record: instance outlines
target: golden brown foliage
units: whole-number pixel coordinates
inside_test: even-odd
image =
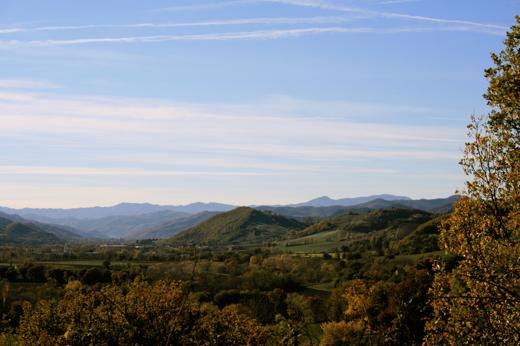
[[[33,308],[27,303],[18,333],[22,345],[28,345],[173,345],[262,345],[268,343],[271,337],[266,328],[259,325],[253,320],[239,313],[237,307],[229,306],[221,310],[212,305],[199,303],[183,291],[179,283],[160,281],[152,285],[142,281],[137,281],[122,287],[112,285],[89,291],[77,286],[67,291],[60,301],[41,301]]]
[[[520,134],[520,17],[517,17],[517,25],[513,27],[505,42],[505,49],[498,55],[491,55],[496,67],[486,70],[486,76],[490,82],[486,98],[493,108],[486,122],[474,119],[469,126],[471,142],[467,143],[461,164],[469,178],[464,197],[458,202],[452,215],[441,227],[440,245],[448,252],[460,257],[459,265],[451,271],[447,268],[439,268],[432,291],[435,316],[427,325],[428,335],[425,344],[520,344]]]

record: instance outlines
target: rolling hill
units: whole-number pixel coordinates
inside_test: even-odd
[[[85,238],[81,231],[79,231],[70,227],[63,226],[59,225],[40,223],[41,222],[24,221],[23,224],[30,225],[41,230],[54,235],[60,239],[70,242],[73,241],[79,241]]]
[[[32,224],[27,224],[15,221],[15,222],[0,216],[0,246],[41,246],[62,244],[66,241],[53,234],[45,231]]]
[[[285,251],[300,253],[310,253],[335,251],[339,248],[346,248],[354,252],[370,250],[378,253],[397,254],[414,254],[435,251],[439,251],[439,225],[447,214],[435,214],[420,210],[405,208],[391,208],[387,209],[379,209],[368,212],[358,213],[350,211],[324,219],[300,231],[292,233],[288,238],[277,243]]]
[[[8,240],[8,244],[30,244],[34,240],[35,245],[39,243],[37,236],[37,232],[44,232],[46,234],[42,234],[42,244],[53,244],[57,242],[46,242],[50,239],[47,234],[53,235],[61,242],[72,242],[84,239],[80,232],[72,228],[63,226],[38,222],[25,219],[17,215],[13,215],[0,212],[0,229],[5,233],[3,240],[0,240],[0,245],[5,245]],[[9,235],[6,239],[6,226],[12,227],[15,223],[17,226],[9,234]],[[22,240],[22,238],[27,240],[27,234],[29,234],[29,238],[34,237],[33,239],[27,242]],[[21,236],[20,241],[16,239],[17,236]]]
[[[350,209],[349,207],[341,206],[328,206],[324,207],[306,206],[299,207],[281,206],[276,207],[264,206],[260,206],[255,209],[265,212],[271,212],[288,218],[292,218],[298,220],[303,220],[309,218],[324,218],[329,217],[335,214],[342,213]]]
[[[297,237],[306,236],[322,232],[337,231],[338,239],[348,232],[361,233],[368,233],[389,230],[409,230],[414,228],[423,223],[432,219],[432,214],[421,210],[398,208],[391,208],[389,209],[377,209],[372,211],[359,214],[351,211],[344,213],[325,219],[314,224],[297,233]]]
[[[249,207],[240,207],[231,211],[217,215],[197,226],[184,231],[171,238],[167,239],[166,242],[181,244],[202,244],[217,245],[247,243],[260,243],[272,241],[286,237],[290,232],[303,229],[305,225],[301,222],[276,215],[265,213]]]

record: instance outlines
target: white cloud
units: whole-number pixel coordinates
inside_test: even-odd
[[[51,26],[31,27],[22,27],[7,29],[0,29],[0,34],[6,34],[20,32],[53,31],[69,31],[99,29],[157,29],[172,28],[195,27],[229,26],[248,25],[289,25],[312,24],[322,24],[343,23],[358,19],[370,18],[369,16],[356,14],[355,15],[329,16],[297,17],[271,17],[251,18],[233,19],[213,20],[190,22],[143,23],[125,24],[104,24],[82,25]]]
[[[316,147],[306,146],[258,145],[243,145],[238,146],[230,145],[213,145],[213,151],[226,150],[236,152],[250,152],[256,154],[268,154],[283,157],[298,157],[331,159],[344,157],[349,158],[380,159],[402,159],[425,160],[437,160],[441,159],[448,160],[458,160],[462,154],[456,151],[422,150],[380,150],[372,148],[364,148],[364,149],[335,146]]]
[[[418,126],[393,123],[377,123],[363,122],[363,117],[356,117],[357,113],[373,114],[384,113],[384,105],[375,106],[354,104],[349,110],[349,103],[315,103],[314,109],[310,108],[311,113],[299,114],[298,109],[304,109],[311,101],[302,101],[302,106],[295,106],[298,101],[292,98],[292,108],[261,106],[262,102],[235,105],[185,104],[157,100],[93,97],[11,92],[0,94],[0,128],[4,136],[51,135],[66,138],[70,136],[82,136],[89,139],[89,146],[99,142],[101,146],[110,146],[110,142],[120,145],[136,145],[147,150],[158,147],[164,149],[196,150],[207,155],[215,152],[293,157],[316,158],[322,157],[341,158],[455,159],[459,157],[458,149],[464,140],[464,129],[428,125]],[[342,118],[329,117],[321,112],[333,112],[336,106],[346,116]],[[398,114],[402,108],[420,115],[420,108],[393,106]]]
[[[56,38],[33,40],[10,39],[0,41],[0,48],[64,46],[95,44],[113,44],[120,43],[133,44],[156,43],[174,41],[219,41],[242,40],[277,39],[329,33],[357,34],[392,34],[435,31],[442,32],[471,32],[495,35],[503,35],[508,28],[504,26],[457,19],[448,19],[366,9],[320,0],[243,0],[175,7],[179,9],[206,9],[256,3],[273,3],[343,12],[343,16],[286,17],[276,18],[270,17],[212,20],[192,22],[148,23],[51,26],[6,28],[0,29],[0,34],[13,34],[19,32],[42,31],[52,31],[131,28],[136,29],[156,29],[190,27],[202,27],[256,25],[269,25],[337,24],[360,19],[377,18],[396,19],[409,22],[420,22],[429,26],[393,26],[376,27],[372,26],[362,27],[314,27],[290,29],[273,28],[266,30],[224,32],[196,34],[112,36],[100,37]]]
[[[217,171],[192,171],[158,170],[133,169],[123,168],[76,167],[54,166],[28,166],[0,165],[0,175],[47,175],[80,176],[116,176],[120,177],[125,176],[154,177],[189,176],[263,176],[278,175],[281,173],[263,172]]]
[[[465,31],[471,31],[499,35],[503,35],[508,28],[502,25],[491,24],[457,19],[448,19],[391,12],[371,10],[323,0],[241,0],[236,1],[227,1],[215,3],[202,4],[191,6],[187,6],[169,7],[168,10],[193,10],[202,9],[206,10],[218,7],[224,7],[242,5],[265,3],[275,3],[295,6],[316,8],[324,10],[328,10],[363,15],[370,17],[392,18],[397,19],[416,21],[457,26],[451,30],[457,31],[461,31],[463,27]],[[399,2],[410,2],[415,0],[395,0],[391,1],[383,1],[383,3]],[[447,26],[444,30],[448,30]]]
[[[411,176],[427,169],[423,165],[454,166],[460,157],[465,129],[446,126],[414,126],[395,123],[372,123],[363,121],[363,116],[330,117],[322,114],[376,114],[385,112],[385,106],[334,101],[322,102],[279,97],[238,104],[194,104],[152,99],[62,95],[50,92],[0,91],[0,140],[8,149],[0,152],[0,174],[2,183],[0,203],[14,206],[29,202],[33,206],[61,206],[107,204],[133,200],[167,203],[210,199],[238,203],[253,203],[297,201],[304,197],[297,193],[368,193],[383,188],[380,179],[385,179],[384,187],[392,186],[389,180],[399,182],[404,171]],[[391,105],[389,113],[431,114],[432,110],[418,107]],[[365,184],[345,185],[358,180]],[[439,177],[449,182],[455,179]],[[57,188],[47,188],[48,183]],[[92,191],[104,192],[96,195]]]
[[[388,0],[384,1],[378,2],[378,4],[385,5],[399,4],[408,3],[414,3],[423,2],[423,0]]]
[[[0,29],[0,34],[10,34],[19,32],[23,31],[23,29],[17,28],[2,28],[4,29]]]
[[[202,10],[208,10],[233,6],[238,6],[250,4],[259,2],[259,0],[236,0],[232,1],[222,1],[210,3],[197,4],[193,5],[182,5],[172,6],[160,8],[153,11],[179,11]]]
[[[0,89],[51,89],[60,88],[57,84],[46,82],[30,80],[20,79],[0,79]],[[5,94],[3,94],[3,98],[5,98]]]
[[[178,41],[223,41],[246,40],[263,40],[272,39],[293,38],[310,35],[337,33],[384,34],[416,33],[423,32],[477,32],[496,35],[502,35],[503,31],[495,29],[491,30],[483,27],[477,27],[467,24],[461,24],[457,26],[441,27],[397,27],[387,28],[365,27],[319,27],[296,29],[250,31],[198,34],[176,35],[134,36],[124,37],[89,37],[73,39],[55,39],[22,41],[24,40],[0,40],[0,48],[33,47],[68,46],[95,44],[135,44],[156,43]]]

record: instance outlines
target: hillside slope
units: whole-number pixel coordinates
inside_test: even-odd
[[[429,212],[414,209],[396,208],[378,209],[365,213],[359,214],[351,211],[334,216],[316,223],[299,232],[297,236],[306,236],[322,232],[331,231],[338,231],[338,236],[341,237],[345,234],[350,232],[359,233],[368,233],[389,230],[400,230],[404,232],[408,232],[421,224],[431,220],[433,216]]]
[[[303,229],[305,225],[300,222],[280,216],[266,213],[247,207],[241,207],[228,212],[217,215],[195,227],[182,232],[166,241],[176,243],[215,244],[259,243],[276,240],[287,236],[290,231]]]
[[[81,234],[76,230],[72,228],[63,226],[38,222],[25,219],[17,215],[13,215],[0,212],[0,230],[3,230],[5,234],[5,226],[12,224],[18,224],[26,226],[28,230],[32,230],[36,232],[44,232],[53,235],[61,241],[59,242],[65,241],[69,242],[74,241],[79,241],[83,238]],[[42,240],[46,240],[48,238],[44,234]],[[37,244],[39,240],[35,238],[34,240]],[[19,233],[16,233],[11,236],[16,236]],[[10,242],[13,241],[10,237]],[[20,231],[21,229],[15,229]]]
[[[42,246],[63,244],[64,240],[51,233],[44,231],[32,224],[26,224],[18,222],[13,222],[10,220],[4,218],[0,218],[0,246]]]

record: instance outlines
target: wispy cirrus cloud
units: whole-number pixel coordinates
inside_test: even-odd
[[[278,175],[282,173],[267,172],[235,171],[193,171],[171,170],[159,170],[135,169],[112,167],[107,168],[103,167],[85,167],[49,166],[27,166],[5,165],[0,165],[0,175],[42,175],[65,176],[120,176],[159,177],[184,176],[267,176]]]
[[[408,3],[415,3],[422,2],[425,0],[388,0],[384,1],[378,2],[378,4],[383,5],[401,4]]]
[[[0,79],[0,89],[52,89],[59,88],[59,85],[52,83],[32,80],[22,79]]]
[[[260,154],[268,154],[315,157],[326,155],[330,157],[351,157],[356,158],[374,155],[383,158],[394,157],[409,158],[453,158],[454,149],[445,155],[422,155],[429,151],[435,152],[439,148],[456,146],[464,141],[464,132],[447,126],[415,125],[405,125],[378,122],[370,123],[356,119],[356,114],[384,114],[383,105],[344,104],[323,102],[321,107],[316,104],[308,110],[315,114],[300,114],[309,102],[303,101],[301,106],[296,105],[299,100],[293,100],[293,110],[286,105],[262,106],[263,102],[233,105],[189,104],[175,103],[158,100],[131,100],[123,98],[102,98],[78,96],[62,96],[45,93],[12,93],[0,94],[0,128],[4,134],[16,136],[43,134],[65,136],[80,136],[132,144],[138,139],[142,146],[149,142],[152,146],[156,144],[171,148],[190,148],[203,152],[225,151],[228,155],[232,150],[238,153],[257,150]],[[408,112],[415,115],[429,111],[411,107],[389,107],[389,114]],[[329,117],[321,112],[333,113],[335,107],[337,113],[346,114],[343,118]],[[423,148],[416,153],[413,148]]]
[[[500,25],[455,19],[448,19],[425,16],[414,15],[392,12],[380,11],[367,9],[320,0],[259,0],[261,1],[277,3],[305,7],[310,7],[343,12],[365,14],[385,18],[391,18],[409,20],[443,24],[466,25],[472,27],[479,28],[479,33],[483,30],[490,30],[490,33],[497,33],[499,30],[502,34],[508,28]]]
[[[0,34],[9,34],[19,32],[23,30],[24,29],[18,28],[4,28],[0,29]]]
[[[67,31],[71,31],[95,29],[155,29],[174,28],[197,27],[229,26],[248,25],[289,25],[312,24],[332,24],[343,23],[358,19],[369,18],[365,15],[343,15],[341,16],[324,16],[302,17],[271,17],[251,18],[231,19],[213,20],[189,22],[142,23],[124,24],[105,24],[83,25],[50,26],[30,27],[19,27],[7,29],[0,29],[0,34],[6,34],[22,32]]]
[[[463,25],[468,26],[465,31],[471,31],[470,28],[474,28],[475,32],[494,34],[503,34],[508,28],[502,25],[491,24],[465,20],[440,18],[385,11],[375,10],[351,6],[340,3],[323,0],[244,0],[240,1],[227,1],[215,3],[202,4],[190,6],[182,6],[166,8],[162,10],[181,10],[189,9],[193,10],[200,9],[209,9],[217,7],[224,7],[253,4],[266,3],[273,3],[294,6],[315,8],[323,10],[337,11],[347,13],[364,15],[371,17],[376,17],[392,19],[397,19],[451,25]],[[414,0],[390,0],[382,2],[388,4],[399,1],[402,2],[406,1],[409,2]]]
[[[403,171],[409,172],[413,166],[423,167],[457,162],[464,139],[464,129],[447,126],[415,125],[387,122],[367,122],[366,116],[373,114],[386,115],[392,120],[396,114],[429,115],[441,114],[445,111],[405,105],[392,105],[303,100],[279,96],[267,99],[234,104],[173,102],[169,100],[62,94],[52,91],[15,90],[0,92],[0,140],[4,150],[0,151],[0,169],[3,201],[11,206],[20,203],[43,204],[50,195],[59,203],[79,201],[87,204],[135,199],[153,201],[156,197],[166,202],[185,200],[207,199],[209,189],[221,202],[223,193],[249,191],[252,183],[264,184],[282,192],[288,184],[303,184],[308,187],[316,184],[314,194],[322,190],[324,180],[334,186],[359,177],[375,179],[382,177],[398,181]],[[107,199],[100,199],[96,186],[106,192]],[[205,197],[197,198],[195,194],[200,185]],[[273,198],[270,189],[270,194],[253,200]],[[69,191],[61,195],[56,196],[56,191]],[[185,188],[188,180],[192,187]],[[34,186],[27,190],[28,182]],[[22,194],[25,199],[16,201]]]
[[[485,29],[464,25],[459,26],[441,27],[395,27],[387,28],[365,27],[316,27],[299,29],[246,31],[199,34],[173,35],[136,36],[118,37],[91,37],[72,39],[55,39],[22,41],[24,40],[0,40],[0,48],[24,47],[66,46],[70,46],[92,44],[138,44],[183,41],[224,41],[247,40],[269,40],[287,38],[294,38],[309,35],[341,33],[346,34],[392,34],[409,33],[432,32],[479,32],[496,35],[502,35],[497,31],[490,31]]]
[[[212,20],[188,22],[110,24],[22,27],[0,29],[0,34],[8,35],[23,32],[48,32],[71,31],[99,29],[171,29],[180,28],[258,25],[274,26],[285,25],[306,25],[339,24],[357,20],[375,18],[395,19],[410,22],[418,22],[428,26],[407,25],[363,26],[350,27],[340,26],[316,26],[304,28],[286,29],[276,27],[265,30],[257,30],[222,32],[145,35],[119,36],[111,35],[104,36],[69,38],[52,37],[48,39],[24,40],[13,38],[6,40],[0,40],[0,48],[47,46],[70,46],[94,44],[138,44],[180,41],[220,41],[243,40],[269,40],[285,38],[295,38],[309,35],[328,34],[393,34],[431,32],[469,32],[496,35],[502,35],[507,28],[503,26],[464,20],[439,18],[367,9],[321,0],[241,0],[174,7],[178,10],[224,7],[257,3],[272,3],[342,12],[343,16],[283,17],[274,18],[270,17]]]
[[[189,5],[181,5],[164,7],[153,10],[157,12],[160,11],[179,11],[202,10],[208,10],[228,7],[233,6],[239,6],[261,2],[262,1],[256,0],[234,0],[230,1],[222,1],[209,3],[205,3]]]

